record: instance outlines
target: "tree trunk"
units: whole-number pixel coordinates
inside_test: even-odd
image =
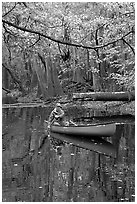
[[[73,82],[80,83],[84,83],[85,81],[85,79],[84,79],[86,76],[85,70],[83,68],[77,67],[74,69],[73,80]]]
[[[60,82],[58,78],[57,71],[55,65],[52,63],[50,55],[49,58],[48,56],[46,60],[47,74],[47,93],[49,97],[51,97],[63,95],[62,87],[61,86]]]
[[[53,77],[52,75],[53,78],[53,82],[55,91],[55,95],[58,96],[64,95],[63,94],[63,92],[62,87],[59,80],[56,67],[55,64],[52,63],[52,73]]]
[[[87,76],[88,74],[87,78],[90,82],[90,85],[93,86],[93,75],[92,71],[90,71],[90,78],[89,75],[89,70],[91,70],[90,60],[89,57],[89,50],[87,48]]]
[[[74,93],[72,98],[74,99],[72,100],[76,100],[80,99],[82,100],[97,101],[130,101],[135,100],[135,92],[133,91],[131,92],[97,92],[81,93]]]
[[[35,71],[33,71],[31,78],[30,91],[34,90],[32,89],[35,88],[38,84],[38,80],[37,75]]]
[[[2,80],[3,78],[2,82],[3,86],[7,89],[9,89],[9,75],[7,69],[4,68],[2,72]]]
[[[34,69],[36,73],[40,89],[40,91],[45,99],[46,95],[46,93],[47,85],[46,80],[44,76],[45,71],[42,67],[39,61],[38,62],[37,56],[34,56],[33,63]]]
[[[16,84],[19,86],[19,90],[23,92],[25,92],[24,87],[23,89],[21,82],[16,78],[18,77],[15,77],[11,70],[2,63],[2,66],[7,70],[14,82]]]

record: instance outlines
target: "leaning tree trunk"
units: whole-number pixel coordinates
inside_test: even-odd
[[[25,90],[22,85],[21,81],[19,80],[18,79],[7,66],[3,63],[2,64],[2,65],[7,71],[11,77],[14,83],[18,85],[19,86],[19,90],[23,92],[24,94],[25,92]]]

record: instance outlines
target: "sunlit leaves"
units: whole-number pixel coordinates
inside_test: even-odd
[[[124,68],[134,75],[132,63],[134,65],[134,50],[135,38],[133,33],[124,37],[124,40],[115,41],[123,36],[133,29],[134,31],[135,19],[135,15],[134,2],[60,2],[32,2],[18,3],[6,2],[2,4],[3,8],[3,17],[4,19],[24,28],[30,29],[47,35],[59,40],[66,41],[65,33],[67,29],[68,41],[72,43],[81,44],[85,46],[102,46],[110,42],[110,45],[98,50],[91,51],[89,55],[89,62],[87,66],[87,59],[85,54],[85,50],[81,49],[78,50],[77,56],[74,56],[73,49],[74,47],[64,45],[60,45],[62,52],[69,50],[70,49],[70,57],[67,63],[63,61],[60,53],[57,43],[31,33],[21,31],[10,26],[4,25],[3,30],[4,41],[8,47],[11,53],[11,61],[20,56],[22,59],[24,54],[27,53],[25,60],[32,57],[34,53],[41,51],[46,56],[51,55],[53,60],[56,59],[57,64],[56,68],[59,70],[73,70],[76,66],[94,71],[99,72],[99,66],[105,62],[109,63],[109,67],[105,68],[108,72],[114,75],[114,73],[118,74],[123,73]],[[117,82],[123,83],[123,76],[118,78]],[[77,64],[73,65],[75,60],[77,60]],[[12,63],[16,64],[16,60]],[[104,56],[102,59],[102,52]],[[23,69],[25,74],[24,67]]]

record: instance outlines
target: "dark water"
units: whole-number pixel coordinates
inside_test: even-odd
[[[3,157],[2,164],[3,192],[2,196],[4,202],[15,202],[19,201],[30,202],[64,202],[102,202],[100,201],[107,202],[126,201],[133,202],[135,199],[135,127],[133,123],[127,124],[117,125],[117,129],[115,135],[107,140],[112,143],[116,151],[116,158],[85,149],[59,140],[45,138],[43,122],[48,118],[51,108],[12,108],[10,109],[3,109],[3,114],[2,157]],[[76,115],[75,111],[72,111],[73,115]]]

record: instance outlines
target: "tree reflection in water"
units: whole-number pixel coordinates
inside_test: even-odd
[[[45,138],[43,122],[47,119],[51,109],[47,108],[30,108],[14,109],[3,109],[3,138],[2,136],[3,158],[2,164],[3,170],[3,201],[8,202],[24,201],[25,202],[64,202],[62,201],[69,202],[83,202],[128,201],[134,201],[135,165],[135,142],[134,138],[135,134],[135,127],[131,124],[118,125],[115,136],[107,139],[117,147],[117,158],[113,158],[88,150],[77,147],[72,144],[66,143],[56,139]]]

